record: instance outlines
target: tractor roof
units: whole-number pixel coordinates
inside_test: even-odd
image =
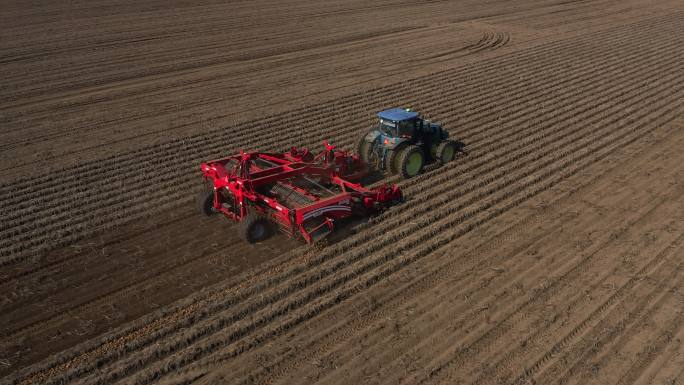
[[[418,116],[418,112],[409,111],[399,108],[395,108],[382,111],[377,114],[380,118],[393,121],[401,121],[413,119]]]

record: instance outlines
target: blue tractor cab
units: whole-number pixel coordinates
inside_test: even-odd
[[[452,161],[460,148],[457,143],[449,139],[449,133],[438,124],[422,119],[418,113],[409,109],[394,108],[378,112],[379,123],[377,127],[369,132],[360,139],[357,145],[357,151],[362,160],[373,167],[394,174],[400,174],[406,179],[421,173],[424,165],[432,162],[446,163]]]

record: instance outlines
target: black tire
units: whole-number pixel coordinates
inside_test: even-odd
[[[391,205],[396,205],[404,202],[404,197],[402,192],[400,192],[399,197],[391,202]]]
[[[251,244],[264,240],[271,235],[271,231],[270,224],[263,216],[251,214],[248,214],[238,225],[238,234],[242,239]]]
[[[196,200],[196,205],[199,213],[205,216],[212,216],[215,212],[213,207],[214,199],[214,192],[213,188],[209,191],[203,191],[198,194]]]
[[[360,158],[363,162],[368,164],[370,157],[370,153],[372,149],[372,144],[364,139],[368,134],[364,134],[357,142],[356,151]]]
[[[368,210],[363,203],[359,198],[353,198],[351,208],[352,216],[359,218],[364,218],[368,216]]]
[[[389,150],[387,154],[386,169],[390,174],[395,175],[399,173],[400,166],[399,168],[398,162],[400,158],[399,156],[404,148],[405,148],[406,144],[400,146],[392,150]]]
[[[425,155],[420,147],[413,145],[409,145],[399,152],[398,164],[399,172],[403,178],[407,179],[417,175],[421,173],[423,169],[425,162]],[[413,158],[414,154],[420,154],[420,164],[417,170],[413,170],[407,169],[408,164],[409,160]]]
[[[457,146],[452,140],[446,140],[439,143],[437,147],[436,154],[437,161],[442,164],[447,163],[455,159],[457,150]]]

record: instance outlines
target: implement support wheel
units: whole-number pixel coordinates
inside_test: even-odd
[[[210,191],[203,191],[198,194],[196,200],[196,205],[198,210],[202,215],[209,216],[216,214],[213,207],[214,199],[214,192],[212,188]]]
[[[267,239],[271,234],[270,224],[263,216],[251,214],[248,214],[238,225],[238,235],[244,240],[249,243],[254,243]]]

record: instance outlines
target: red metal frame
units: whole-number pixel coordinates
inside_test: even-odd
[[[367,168],[356,155],[351,155],[325,142],[325,150],[315,156],[306,149],[294,148],[284,154],[251,152],[202,163],[201,167],[205,180],[210,181],[214,191],[214,210],[235,221],[240,221],[251,211],[261,214],[278,225],[283,232],[290,236],[301,235],[309,244],[314,240],[312,235],[326,226],[329,233],[333,228],[335,220],[350,217],[355,211],[370,212],[381,210],[402,199],[401,190],[395,186],[384,186],[373,189],[364,188],[358,181],[367,172]],[[296,195],[300,201],[288,201],[291,195]],[[309,187],[298,185],[297,181],[309,185]],[[288,196],[279,196],[281,192],[287,192]]]

